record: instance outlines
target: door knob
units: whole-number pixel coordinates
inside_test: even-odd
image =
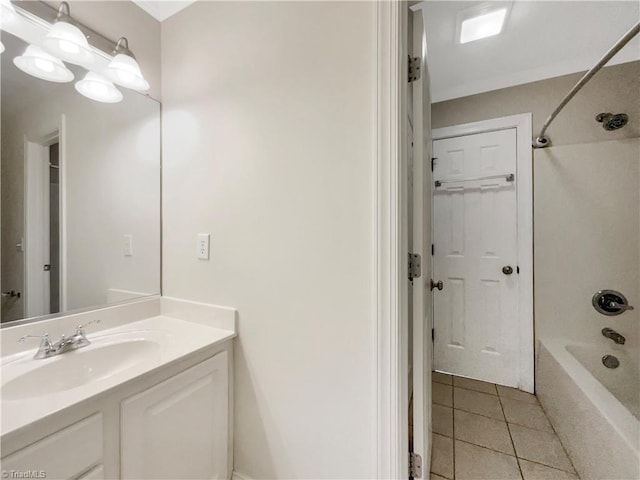
[[[439,291],[443,290],[443,283],[442,281],[434,282],[432,279],[431,281],[431,290],[434,290],[436,287]]]
[[[507,265],[502,268],[502,272],[506,275],[510,275],[513,273],[513,269],[512,267]]]

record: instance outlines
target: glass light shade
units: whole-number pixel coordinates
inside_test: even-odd
[[[2,54],[5,50],[5,48],[3,44],[2,43],[1,41],[0,43],[0,54]]]
[[[460,43],[462,44],[500,34],[502,30],[506,16],[507,8],[503,8],[466,19],[462,22],[460,34]]]
[[[99,102],[108,103],[119,103],[123,98],[122,93],[106,78],[94,72],[88,72],[84,78],[75,84],[75,89],[81,94],[86,97]]]
[[[34,45],[29,45],[23,55],[14,58],[13,63],[22,71],[37,78],[59,83],[64,83],[72,81],[74,77],[73,73],[66,67],[60,59],[49,54],[39,47]]]
[[[129,55],[121,54],[117,54],[110,62],[106,70],[107,76],[115,83],[127,88],[143,92],[148,90],[150,86],[143,76],[140,68],[136,60]]]
[[[16,12],[10,0],[0,0],[0,22],[8,21],[16,16]]]
[[[68,62],[81,65],[88,65],[92,64],[94,60],[94,56],[88,43],[87,39],[80,29],[70,23],[59,21],[52,25],[43,42],[44,47],[50,52],[61,59]]]

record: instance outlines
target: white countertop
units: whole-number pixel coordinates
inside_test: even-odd
[[[33,360],[36,348],[2,357],[1,400],[1,418],[0,435],[8,434],[50,415],[114,388],[122,384],[203,349],[213,347],[236,336],[235,331],[211,326],[195,321],[187,321],[161,315],[86,334],[92,345],[45,359]],[[78,386],[73,382],[65,385],[66,376],[58,373],[67,371],[63,364],[52,365],[56,362],[66,362],[75,377],[86,375],[92,379]],[[95,360],[84,365],[81,359],[84,351],[101,354],[98,349],[114,357],[98,363],[98,368],[94,369]],[[46,393],[33,394],[30,390],[39,382],[21,382],[25,374],[41,380]],[[136,343],[135,348],[127,352],[127,344]],[[99,371],[101,365],[108,365],[103,372]],[[56,371],[56,376],[48,373]],[[140,345],[146,348],[137,350]],[[52,386],[49,392],[48,381]]]

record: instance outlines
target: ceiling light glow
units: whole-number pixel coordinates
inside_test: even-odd
[[[462,44],[493,36],[498,35],[502,31],[507,12],[507,7],[501,9],[479,15],[463,20],[460,29],[460,43]]]

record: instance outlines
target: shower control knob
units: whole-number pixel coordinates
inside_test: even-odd
[[[513,268],[510,266],[504,266],[502,269],[503,274],[507,275],[511,275],[513,272]]]

